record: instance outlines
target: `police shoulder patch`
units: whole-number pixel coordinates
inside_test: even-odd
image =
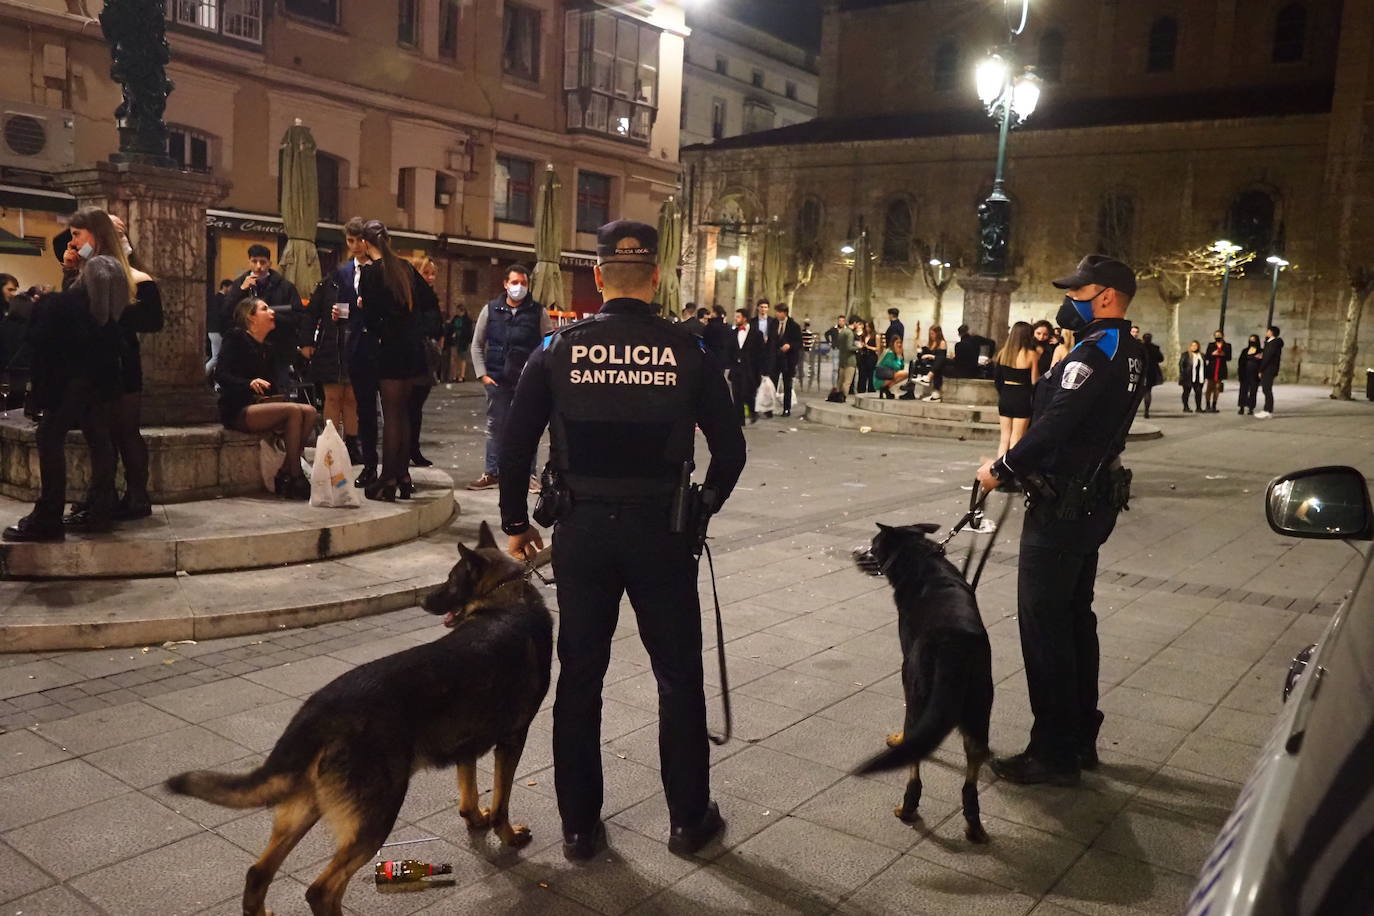
[[[1074,361],[1066,365],[1061,378],[1061,385],[1062,389],[1074,390],[1080,388],[1095,371],[1083,361]]]

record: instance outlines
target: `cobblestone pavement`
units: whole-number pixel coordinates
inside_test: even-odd
[[[855,778],[847,772],[902,721],[894,611],[882,583],[853,571],[847,552],[870,535],[874,520],[952,522],[964,504],[981,445],[864,435],[778,418],[749,429],[751,464],[713,533],[736,719],[736,740],[714,752],[713,789],[730,824],[723,840],[690,860],[669,855],[657,762],[655,688],[631,613],[622,614],[605,691],[603,735],[611,850],[591,866],[572,867],[559,854],[547,705],[531,729],[512,809],[534,829],[534,844],[515,854],[463,828],[451,772],[418,773],[394,831],[389,855],[453,863],[456,887],[397,896],[378,894],[361,871],[345,901],[349,913],[764,913],[1095,914],[1180,912],[1199,865],[1271,726],[1289,657],[1317,637],[1352,578],[1354,554],[1339,545],[1282,540],[1265,526],[1260,495],[1269,477],[1300,466],[1347,462],[1373,472],[1374,404],[1329,402],[1318,389],[1282,388],[1274,420],[1180,414],[1166,385],[1155,414],[1167,437],[1130,448],[1138,494],[1104,553],[1097,595],[1103,654],[1104,766],[1075,789],[1018,788],[985,773],[982,798],[990,846],[966,844],[957,812],[960,753],[951,742],[926,769],[921,824],[906,827],[892,817],[903,775]],[[159,783],[186,768],[247,769],[260,760],[304,697],[350,667],[437,636],[435,619],[414,608],[377,617],[192,645],[0,657],[0,914],[237,914],[244,871],[268,839],[270,817],[169,796]],[[978,593],[993,643],[997,693],[992,738],[997,752],[1018,751],[1030,724],[1014,613],[1016,510],[1007,520]],[[480,399],[464,386],[435,392],[427,422],[425,450],[462,483],[480,473]],[[307,913],[303,891],[331,852],[328,831],[319,826],[289,858],[268,899],[278,916]],[[479,519],[494,517],[495,493],[465,493],[455,536],[469,538]],[[706,665],[712,720],[719,719],[714,652]]]

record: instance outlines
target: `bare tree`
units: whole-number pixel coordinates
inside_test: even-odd
[[[782,284],[790,311],[797,292],[812,282],[822,259],[821,218],[819,203],[812,199],[807,199],[802,204],[795,217],[788,268],[789,278]]]
[[[1167,376],[1174,379],[1181,351],[1179,321],[1180,307],[1189,297],[1195,282],[1218,283],[1226,272],[1225,256],[1208,247],[1200,247],[1156,256],[1136,273],[1141,280],[1154,280],[1156,289],[1169,314],[1169,332],[1165,368]],[[1245,252],[1232,258],[1230,270],[1233,277],[1238,278],[1244,275],[1245,265],[1254,260],[1255,252]]]
[[[957,254],[952,254],[948,242],[942,237],[939,241],[939,252],[931,245],[919,239],[914,243],[920,259],[920,267],[925,284],[931,290],[934,300],[932,326],[941,325],[944,294],[954,280],[957,267],[961,264],[961,257]],[[938,267],[931,262],[938,259],[942,265]],[[947,269],[943,268],[944,264],[952,265]]]
[[[1335,368],[1331,399],[1351,400],[1355,362],[1358,351],[1358,335],[1364,306],[1374,289],[1374,268],[1367,266],[1357,266],[1350,271],[1346,314],[1341,345]]]

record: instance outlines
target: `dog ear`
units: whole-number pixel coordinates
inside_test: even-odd
[[[493,549],[497,547],[496,541],[490,527],[486,521],[482,521],[480,527],[479,532],[478,549]]]
[[[927,534],[933,534],[940,530],[941,525],[934,523],[919,523],[911,526]]]
[[[484,564],[481,556],[472,549],[468,547],[461,542],[457,544],[458,552],[462,561],[475,566]]]
[[[883,532],[887,532],[892,530],[891,526],[884,524],[880,522],[877,522],[876,525],[879,530]]]

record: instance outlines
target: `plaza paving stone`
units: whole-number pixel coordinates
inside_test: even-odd
[[[385,855],[454,863],[456,886],[403,895],[376,893],[365,868],[344,900],[348,914],[489,913],[1070,914],[1177,913],[1280,708],[1279,686],[1291,655],[1318,637],[1355,572],[1355,554],[1338,546],[1279,538],[1264,523],[1261,493],[1273,475],[1313,464],[1348,463],[1374,472],[1374,405],[1330,403],[1318,389],[1284,388],[1273,420],[1154,411],[1165,438],[1130,447],[1137,494],[1103,553],[1096,602],[1102,636],[1103,766],[1074,789],[1012,786],[983,769],[979,790],[991,844],[976,848],[963,839],[961,747],[953,737],[922,768],[921,820],[908,826],[892,817],[906,774],[848,775],[903,719],[895,614],[884,583],[853,571],[848,551],[871,535],[874,523],[953,522],[967,503],[970,479],[985,445],[870,435],[779,419],[748,428],[751,463],[713,532],[733,696],[735,740],[712,751],[713,787],[730,825],[723,837],[692,858],[671,856],[658,772],[655,686],[628,602],[622,606],[605,690],[603,752],[611,849],[586,867],[562,860],[550,745],[551,695],[535,721],[517,779],[511,812],[535,832],[530,846],[512,852],[460,821],[452,772],[417,773],[395,829]],[[304,698],[343,670],[440,635],[434,617],[412,608],[373,617],[171,647],[0,655],[0,913],[95,916],[237,913],[244,870],[266,843],[271,817],[169,795],[160,780],[185,768],[248,769],[258,764]],[[1016,620],[1015,545],[1021,511],[1012,507],[978,592],[993,646],[997,693],[992,732],[996,752],[1019,751],[1030,723]],[[436,390],[426,420],[424,449],[461,483],[480,473],[479,396],[473,386]],[[288,858],[267,901],[278,916],[308,913],[302,894],[333,848],[321,825]],[[721,728],[709,579],[703,563],[703,642],[710,720]],[[495,519],[495,492],[459,492],[464,511],[449,534],[471,540],[480,519]],[[360,571],[375,561],[363,553],[347,561]]]

